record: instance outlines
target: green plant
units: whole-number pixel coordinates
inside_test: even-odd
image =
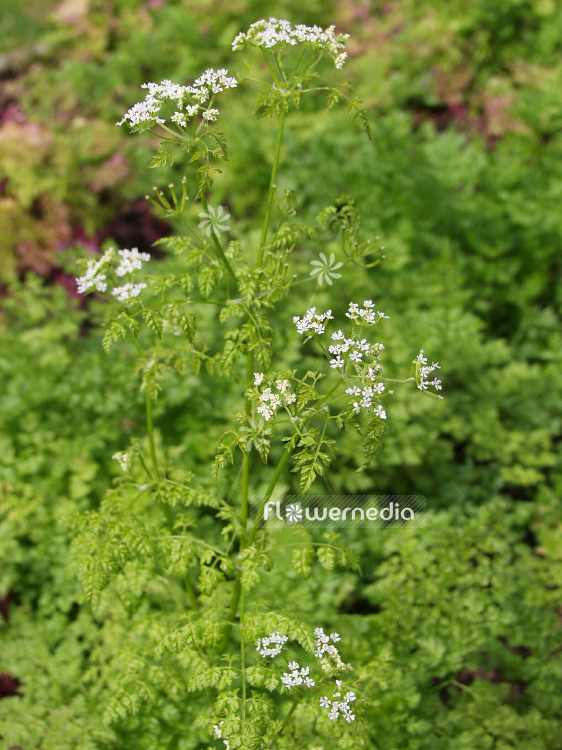
[[[276,539],[258,523],[288,463],[300,476],[300,491],[307,492],[329,464],[336,449],[333,428],[356,429],[362,436],[367,463],[378,446],[387,416],[383,406],[389,380],[383,376],[382,344],[371,341],[370,330],[388,317],[370,300],[347,306],[348,326],[332,333],[330,346],[322,339],[333,312],[319,313],[314,305],[302,316],[293,316],[297,334],[315,341],[335,377],[324,387],[325,370],[278,370],[275,366],[275,339],[272,324],[277,304],[303,284],[319,286],[311,273],[299,282],[290,271],[291,254],[304,242],[317,240],[323,230],[339,236],[343,263],[367,268],[378,262],[371,242],[359,242],[357,209],[345,197],[319,214],[317,228],[296,223],[296,197],[289,189],[279,195],[276,184],[287,113],[304,99],[327,95],[329,108],[342,99],[368,133],[368,124],[358,101],[349,96],[349,86],[326,87],[316,69],[325,53],[341,68],[345,36],[273,19],[255,24],[235,40],[232,47],[258,46],[273,83],[263,83],[255,109],[260,117],[278,116],[278,128],[259,241],[241,238],[223,245],[222,234],[229,230],[229,212],[209,205],[207,196],[227,150],[225,136],[215,128],[221,91],[238,86],[225,70],[207,70],[192,86],[147,83],[148,96],[129,110],[121,122],[156,133],[161,144],[150,166],[157,168],[183,157],[194,170],[194,179],[186,172],[179,189],[157,190],[151,202],[166,216],[183,222],[186,232],[158,242],[181,257],[184,270],[180,273],[142,276],[149,254],[108,248],[101,258],[88,261],[78,282],[79,292],[99,292],[110,301],[104,347],[131,335],[138,352],[138,370],[146,400],[148,451],[136,441],[130,450],[115,455],[126,475],[96,511],[76,520],[79,532],[75,547],[85,591],[95,607],[102,606],[108,586],[131,612],[143,607],[145,587],[150,586],[150,639],[157,644],[149,683],[172,684],[215,697],[207,720],[227,747],[283,746],[296,740],[289,723],[303,702],[305,714],[315,718],[310,695],[328,712],[326,727],[340,715],[350,723],[356,719],[351,704],[357,699],[345,675],[351,668],[342,660],[335,644],[340,637],[300,622],[294,613],[266,611],[266,602],[251,595],[254,588],[272,567]],[[202,469],[194,477],[157,450],[152,410],[170,368],[182,375],[203,365],[221,376],[240,378],[239,359],[244,358],[244,405],[220,440],[212,471],[220,491],[214,490]],[[356,556],[331,533],[315,540],[307,535],[293,553],[294,568],[305,579],[316,557],[324,568],[357,566]],[[153,699],[142,678],[129,676],[111,698],[106,714],[109,722],[137,715],[142,704]],[[318,660],[320,671],[300,666],[302,659],[288,661],[288,673],[253,658],[253,641],[262,657],[278,655],[289,638]],[[280,444],[284,448],[250,519],[250,486],[255,485],[254,455],[265,461]],[[424,393],[442,386],[422,350],[413,362],[411,382]],[[210,305],[223,332],[209,343],[200,339],[197,330],[199,308]],[[190,196],[201,204],[199,234],[183,218]],[[230,480],[229,493],[219,472],[231,463],[239,467],[239,482]],[[341,743],[357,742],[348,738],[337,729]],[[138,661],[138,668],[145,675],[146,662]],[[204,716],[195,724],[203,731]]]

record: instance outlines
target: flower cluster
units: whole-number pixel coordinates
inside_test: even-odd
[[[381,396],[386,390],[385,384],[381,382],[376,382],[377,377],[383,369],[382,365],[376,364],[376,365],[367,367],[367,371],[363,373],[361,380],[362,388],[355,386],[346,389],[346,393],[351,396],[361,397],[361,401],[353,401],[353,408],[356,414],[363,409],[369,410],[373,405],[373,401],[377,396]],[[387,415],[382,406],[379,403],[374,410],[374,414],[382,419],[386,419]]]
[[[111,248],[104,253],[102,257],[97,260],[88,260],[85,274],[81,277],[76,278],[77,285],[77,289],[80,294],[84,294],[93,291],[105,292],[107,288],[106,280],[107,276],[103,273],[107,268],[114,255],[114,250]]]
[[[214,725],[213,728],[215,735],[216,739],[223,739],[223,742],[226,750],[230,750],[230,742],[222,737],[223,733],[222,727],[224,723],[222,720],[219,725]]]
[[[187,127],[189,119],[196,118],[200,112],[203,119],[207,122],[215,121],[219,113],[217,109],[211,107],[215,95],[225,89],[237,87],[236,79],[228,76],[226,69],[215,70],[208,69],[190,86],[183,86],[164,79],[160,84],[150,82],[141,86],[149,91],[144,101],[136,104],[126,113],[117,125],[121,125],[126,122],[132,127],[142,127],[149,128],[157,124],[163,125],[166,121],[159,113],[164,102],[175,102],[176,111],[171,114],[170,120],[181,127]]]
[[[117,276],[123,276],[141,268],[143,262],[149,261],[151,256],[147,253],[139,253],[138,248],[132,248],[131,250],[125,249],[119,250],[118,254],[121,258],[120,263],[116,270]]]
[[[117,461],[119,464],[121,469],[126,472],[129,470],[131,462],[131,457],[129,453],[123,451],[117,452],[112,455],[112,459]]]
[[[111,266],[115,256],[115,250],[111,247],[97,260],[88,260],[85,274],[81,277],[76,278],[78,292],[82,294],[93,291],[106,292],[108,288],[107,277],[107,271],[113,271]],[[150,260],[150,254],[139,252],[138,248],[122,249],[118,251],[119,263],[114,271],[117,276],[122,277],[141,268],[143,263]],[[129,282],[121,286],[114,287],[111,291],[120,303],[139,296],[142,289],[146,288],[146,284]]]
[[[277,631],[268,636],[260,639],[256,642],[256,649],[262,657],[274,657],[281,653],[284,643],[288,641],[288,636],[281,636]]]
[[[418,389],[423,390],[421,391],[427,390],[429,385],[433,386],[437,390],[442,390],[441,379],[435,378],[429,382],[428,376],[437,369],[441,369],[439,363],[434,362],[430,365],[427,364],[427,359],[424,355],[424,351],[423,348],[413,361],[415,367],[415,371]]]
[[[291,672],[282,674],[281,680],[288,689],[299,686],[304,685],[307,687],[311,688],[315,686],[315,681],[308,676],[310,671],[309,667],[301,668],[297,662],[293,661],[288,664],[288,668]]]
[[[118,302],[124,302],[130,299],[132,299],[140,295],[141,290],[146,287],[146,283],[140,283],[136,284],[132,283],[126,283],[124,286],[116,287],[112,290],[112,294],[117,297]]]
[[[339,368],[343,368],[345,362],[341,355],[346,355],[350,361],[360,365],[363,361],[363,356],[373,355],[379,358],[381,353],[385,348],[381,343],[369,344],[366,339],[357,340],[353,338],[347,338],[341,330],[339,330],[331,335],[331,339],[339,343],[328,346],[328,350],[331,354],[336,355],[330,362],[330,366],[334,369]]]
[[[296,401],[296,395],[290,389],[290,383],[288,380],[279,378],[274,383],[279,393],[274,393],[270,387],[265,388],[258,398],[259,402],[256,412],[262,415],[265,421],[269,421],[274,415],[279,407],[292,404]],[[263,373],[256,373],[254,382],[256,386],[262,383],[263,377]]]
[[[326,653],[334,657],[339,654],[338,649],[333,644],[340,641],[340,637],[338,633],[331,633],[329,636],[325,634],[323,628],[316,628],[314,632],[316,643],[315,657],[322,658]]]
[[[361,324],[367,323],[372,324],[376,323],[379,319],[390,318],[382,312],[375,310],[375,304],[370,300],[364,300],[364,308],[360,308],[358,304],[353,302],[349,303],[349,307],[346,316],[356,323]]]
[[[267,49],[281,49],[299,44],[315,52],[322,51],[326,52],[333,58],[336,68],[341,69],[347,57],[346,52],[341,52],[344,48],[349,35],[343,34],[335,34],[335,27],[331,26],[325,30],[318,26],[308,26],[300,24],[293,27],[289,21],[271,18],[267,21],[261,20],[252,24],[246,33],[241,33],[233,40],[232,47],[235,51],[241,49],[248,44]]]
[[[333,319],[332,311],[328,310],[326,313],[320,314],[316,314],[316,307],[313,307],[308,310],[306,314],[302,319],[298,316],[293,316],[293,322],[296,326],[299,334],[303,334],[312,331],[317,334],[323,334],[325,331],[325,321]]]
[[[349,670],[353,668],[349,665],[344,663],[337,648],[334,644],[340,641],[340,637],[338,633],[325,634],[323,628],[317,628],[313,631],[316,641],[315,657],[322,660],[322,669],[329,671],[334,667],[339,670]],[[325,657],[329,657],[328,661]]]
[[[326,696],[320,698],[320,706],[329,709],[328,716],[329,720],[337,720],[340,713],[349,724],[355,720],[355,716],[352,712],[349,704],[356,700],[356,695],[352,692],[348,690],[341,701],[331,700]],[[333,698],[342,698],[342,681],[336,680],[338,690],[333,694]]]
[[[355,333],[348,337],[341,329],[331,334],[332,343],[328,346],[328,352],[331,357],[329,364],[332,369],[340,370],[346,379],[350,377],[349,368],[344,370],[346,364],[352,365],[356,372],[359,383],[345,390],[348,395],[360,398],[353,402],[353,410],[358,414],[362,409],[369,410],[381,419],[386,419],[387,415],[377,398],[385,392],[385,384],[376,381],[384,367],[378,362],[385,347],[382,343],[369,343],[366,338],[359,338]],[[292,319],[300,334],[307,333],[321,334],[325,332],[326,320],[334,319],[330,310],[322,314],[316,313],[316,307],[311,307],[303,318],[296,316]],[[389,318],[384,313],[376,310],[375,305],[371,300],[365,300],[362,309],[357,303],[349,302],[347,317],[360,326],[373,325],[383,318]],[[366,357],[371,357],[371,362],[364,362]]]

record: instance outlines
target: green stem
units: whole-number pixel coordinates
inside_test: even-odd
[[[199,607],[196,593],[189,575],[189,571],[187,571],[185,578],[185,586],[191,606],[194,611],[198,611]]]
[[[277,733],[279,737],[288,723],[300,702],[302,698],[298,698],[294,700],[294,701],[283,722],[280,728]]]
[[[222,651],[228,642],[242,593],[240,575],[239,571],[237,570],[232,596],[228,619],[229,625],[222,641],[218,648],[219,652]],[[257,517],[263,512],[263,508],[265,504],[271,496],[286,464],[292,452],[290,448],[286,448],[272,477],[266,490],[265,497],[261,505]],[[254,524],[249,534],[247,546],[252,544],[258,529],[258,525]]]
[[[211,228],[211,237],[220,260],[223,265],[236,284],[238,286],[238,281],[233,269],[228,260],[212,227]],[[201,202],[206,213],[209,213],[207,199],[202,191],[200,196]]]
[[[245,453],[243,457],[242,483],[241,490],[241,507],[240,516],[241,528],[240,551],[241,553],[246,542],[246,531],[248,516],[248,498],[250,465],[250,455]],[[248,352],[246,356],[246,387],[251,385],[253,379],[254,359],[253,352]],[[246,398],[245,403],[245,410],[246,418],[249,419],[251,415],[251,399]]]
[[[280,114],[271,175],[267,208],[263,223],[258,260],[258,267],[262,267],[265,245],[270,224],[273,201],[276,185],[275,185],[279,163],[286,111],[283,105]]]
[[[245,723],[246,715],[246,689],[245,666],[245,646],[243,625],[244,617],[244,593],[242,590],[240,600],[240,647],[241,669],[242,691],[242,709],[241,724],[242,746],[244,746]]]
[[[153,426],[152,403],[148,391],[145,391],[146,416],[147,424],[147,428],[150,450],[151,458],[153,466],[153,470],[156,478],[160,475],[158,462],[155,447]],[[142,352],[136,336],[132,335],[139,357],[142,356]]]
[[[147,426],[151,457],[154,470],[155,476],[159,478],[159,468],[156,454],[154,438],[153,427],[152,404],[149,394],[145,392],[147,422]]]
[[[286,447],[266,490],[258,511],[248,539],[248,545],[252,544],[255,538],[258,528],[257,521],[261,516],[266,503],[268,502],[287,463],[292,451],[289,447]]]

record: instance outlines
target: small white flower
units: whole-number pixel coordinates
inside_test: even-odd
[[[440,379],[436,378],[429,382],[429,375],[437,369],[441,369],[439,363],[434,362],[430,365],[427,364],[428,361],[424,354],[424,350],[422,348],[420,352],[413,361],[415,368],[415,375],[417,386],[417,388],[423,391],[428,390],[429,385],[431,385],[437,390],[442,390],[442,384]]]
[[[122,470],[126,472],[129,470],[131,462],[131,456],[127,452],[121,451],[122,452],[117,452],[112,455],[112,459],[118,462]]]
[[[260,372],[256,372],[255,374],[254,372],[254,386],[260,386],[263,381],[264,375],[264,374]]]
[[[171,115],[171,121],[179,125],[184,128],[188,126],[186,114],[181,112],[177,111]]]
[[[128,283],[120,287],[116,287],[112,290],[112,294],[117,297],[118,302],[124,302],[128,300],[132,299],[140,295],[141,290],[147,287],[145,283],[134,284],[132,283]]]
[[[143,84],[142,88],[148,89],[148,93],[144,101],[136,104],[128,111],[117,125],[121,125],[126,122],[132,127],[145,127],[149,128],[157,124],[165,124],[166,120],[160,116],[161,105],[166,101],[172,101],[176,103],[177,110],[170,117],[171,121],[183,127],[187,126],[187,117],[191,118],[197,115],[199,108],[199,104],[205,103],[210,97],[228,88],[233,88],[237,86],[236,79],[228,76],[226,69],[217,70],[209,69],[190,86],[184,86],[165,80],[158,84],[152,82]],[[208,121],[215,121],[219,111],[215,109],[208,109],[202,116]],[[180,111],[185,104],[185,115]],[[193,100],[198,103],[193,104]]]
[[[135,270],[141,269],[143,262],[148,262],[152,257],[147,253],[139,253],[138,248],[134,248],[130,250],[126,249],[119,250],[118,254],[121,258],[119,265],[116,270],[116,275],[121,276],[131,273]]]
[[[326,51],[332,58],[337,69],[341,69],[348,54],[342,51],[349,36],[343,34],[335,35],[335,26],[331,26],[325,30],[317,26],[307,26],[303,24],[299,24],[293,27],[288,21],[271,18],[267,21],[262,19],[251,25],[246,33],[240,33],[234,40],[232,44],[233,50],[238,50],[249,44],[269,50],[274,48],[279,50],[300,44],[313,51]]]
[[[108,266],[114,255],[114,248],[109,248],[98,260],[88,260],[85,274],[83,276],[76,278],[77,289],[80,294],[84,294],[91,291],[105,292],[107,289],[106,276],[103,272]]]
[[[209,122],[212,122],[217,120],[217,116],[219,115],[219,110],[217,109],[209,109],[205,111],[204,111],[202,115],[203,119]]]
[[[269,636],[259,639],[256,643],[256,648],[262,657],[274,657],[281,653],[284,643],[288,641],[288,636],[281,636],[279,632],[274,632]]]

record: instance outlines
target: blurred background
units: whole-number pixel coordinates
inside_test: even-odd
[[[131,105],[142,98],[141,83],[166,79],[186,84],[208,67],[243,73],[243,58],[231,52],[231,39],[259,18],[273,16],[350,33],[349,58],[338,80],[349,80],[363,100],[373,133],[370,142],[343,110],[300,110],[289,121],[278,185],[296,190],[300,215],[306,222],[344,193],[356,201],[364,238],[379,236],[386,260],[368,273],[348,271],[341,305],[371,297],[390,318],[383,333],[389,372],[404,372],[421,347],[441,365],[445,399],[439,403],[408,388],[395,390],[382,447],[362,474],[359,437],[338,435],[339,454],[319,492],[424,494],[429,508],[427,528],[350,538],[362,558],[363,577],[319,571],[320,591],[314,594],[284,571],[275,579],[279,598],[303,614],[332,621],[348,640],[365,683],[370,744],[374,749],[560,750],[562,746],[562,571],[562,330],[560,325],[562,221],[562,6],[558,0],[389,0],[282,2],[247,0],[3,0],[0,13],[0,705],[5,748],[100,748],[183,747],[170,728],[146,740],[149,712],[110,716],[103,732],[97,730],[107,695],[116,689],[104,667],[116,659],[129,627],[126,616],[92,615],[68,563],[72,513],[96,508],[119,468],[110,456],[144,431],[143,403],[129,346],[119,344],[108,357],[101,348],[100,306],[77,297],[72,261],[112,244],[149,252],[155,241],[175,231],[151,207],[144,195],[181,177],[181,164],[150,171],[151,142],[114,125]],[[252,117],[256,88],[244,83],[221,107],[221,126],[230,141],[229,162],[215,183],[212,204],[228,206],[236,238],[256,232],[270,168],[275,125]],[[208,466],[229,416],[239,409],[240,384],[205,376],[169,377],[154,416],[161,448],[196,473]],[[300,351],[280,320],[277,333],[284,359],[274,369],[294,366]],[[309,247],[296,255],[296,271],[307,275],[314,253]],[[316,304],[337,307],[333,292],[321,287]],[[158,250],[154,256],[173,270],[175,259]],[[210,316],[203,327],[211,341],[216,323]],[[285,303],[286,316],[305,312],[298,310]],[[297,493],[294,477],[283,488]]]

